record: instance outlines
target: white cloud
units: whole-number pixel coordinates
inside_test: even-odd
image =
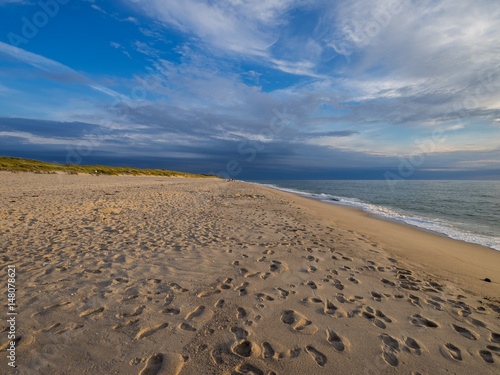
[[[139,21],[134,17],[128,17],[124,19],[123,20],[123,21],[128,22],[134,23],[135,24],[139,24]]]
[[[131,55],[129,53],[120,43],[115,42],[111,41],[113,42],[110,42],[110,45],[115,48],[121,50],[121,52],[125,54],[128,58],[132,59]]]
[[[35,54],[14,46],[1,42],[0,43],[0,53],[3,53],[30,65],[42,70],[49,72],[56,72],[60,74],[66,74],[81,78],[79,74],[70,68],[53,60],[44,57],[40,55]]]
[[[152,47],[146,43],[140,41],[136,41],[133,45],[136,51],[150,57],[155,57],[155,58],[159,56],[160,51]]]
[[[97,5],[93,4],[92,3],[91,7],[96,10],[102,13],[107,15],[107,12]]]
[[[198,37],[216,47],[224,50],[251,55],[264,55],[267,47],[275,41],[275,36],[268,33],[266,22],[271,18],[274,8],[272,4],[258,12],[259,7],[257,3],[257,9],[245,14],[242,9],[250,9],[241,2],[232,2],[224,1],[213,3],[196,0],[168,0],[164,1],[156,0],[145,1],[141,0],[136,2],[151,16],[176,27],[180,30],[194,34]],[[263,29],[258,28],[263,25]]]
[[[5,43],[0,42],[0,54],[5,54],[22,62],[45,72],[50,73],[52,77],[67,82],[74,82],[85,85],[115,98],[122,99],[125,97],[124,96],[110,89],[98,84],[67,66],[58,62],[45,57]]]
[[[58,145],[68,145],[69,143],[73,143],[77,142],[74,140],[63,138],[54,138],[38,136],[27,132],[18,132],[0,131],[0,137],[14,137],[22,139],[24,142],[32,144]]]
[[[264,59],[262,62],[289,73],[301,75],[313,75],[311,63],[294,59],[288,61],[270,56],[269,48],[278,40],[280,34],[280,28],[289,21],[286,15],[295,6],[305,2],[298,0],[257,0],[249,2],[239,0],[235,1],[226,0],[215,2],[204,0],[138,0],[132,2],[150,16],[182,31],[195,36],[203,44],[232,55]]]
[[[296,75],[311,76],[309,77],[321,78],[322,76],[314,72],[315,68],[315,64],[309,61],[303,61],[295,62],[282,60],[271,58],[270,60],[274,65],[278,69],[284,72]],[[327,78],[324,75],[323,78]]]
[[[484,76],[493,72],[499,74],[498,55],[498,36],[500,32],[500,8],[487,0],[470,1],[466,0],[427,0],[418,2],[406,0],[360,0],[351,2],[341,2],[329,15],[330,28],[328,33],[331,45],[342,46],[350,61],[340,72],[344,77],[344,87],[356,89],[355,94],[358,100],[370,100],[400,97],[416,102],[420,98],[427,98],[431,113],[437,106],[448,105],[448,112],[455,106],[463,106],[464,102],[476,101],[476,107],[500,108],[500,85],[493,85],[493,90],[483,87]],[[402,4],[391,14],[391,4]],[[447,108],[439,107],[437,111],[442,113]]]

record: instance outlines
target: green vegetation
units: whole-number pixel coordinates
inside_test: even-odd
[[[97,165],[83,165],[65,164],[67,165],[48,163],[36,160],[7,157],[0,157],[0,170],[15,172],[52,173],[61,172],[65,172],[69,174],[78,174],[82,173],[89,174],[118,175],[132,175],[136,176],[143,175],[174,177],[209,178],[219,178],[215,175],[194,174],[158,169],[143,169],[124,167],[113,167]]]

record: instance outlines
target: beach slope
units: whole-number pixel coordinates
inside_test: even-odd
[[[17,330],[16,370],[8,369],[6,355],[0,357],[1,372],[17,374],[281,374],[496,374],[500,373],[500,253],[394,223],[377,220],[359,211],[322,203],[261,186],[224,180],[126,176],[52,175],[0,172],[0,274],[6,283],[8,265],[16,266]],[[4,354],[7,347],[7,323],[2,319],[0,345]]]

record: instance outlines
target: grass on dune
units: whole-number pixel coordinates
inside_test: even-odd
[[[62,172],[70,174],[92,174],[115,175],[132,175],[137,176],[144,175],[174,177],[219,178],[215,175],[195,174],[159,169],[144,169],[125,167],[115,167],[96,165],[91,165],[57,164],[28,159],[8,157],[0,157],[0,170],[15,172],[51,173]]]

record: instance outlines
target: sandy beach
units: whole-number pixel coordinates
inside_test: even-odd
[[[0,373],[11,374],[263,374],[500,374],[500,252],[461,242],[399,224],[375,219],[360,211],[327,204],[253,184],[214,179],[38,174],[0,172],[0,273],[6,286],[8,264],[16,267],[17,328],[16,370],[7,366],[6,290],[2,310]]]

